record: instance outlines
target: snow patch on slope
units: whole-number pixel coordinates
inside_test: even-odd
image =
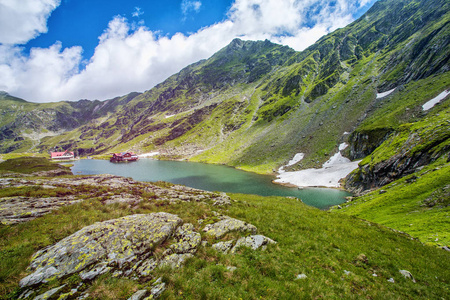
[[[392,89],[388,91],[381,93],[377,93],[377,94],[376,98],[379,99],[387,96],[394,92],[396,88],[395,88],[393,89]]]
[[[450,91],[449,90],[445,90],[436,97],[432,99],[425,103],[422,107],[424,111],[426,111],[430,109],[435,105],[446,98],[450,93]]]
[[[323,164],[321,169],[309,169],[292,172],[285,172],[282,167],[278,176],[278,179],[274,181],[275,183],[290,184],[300,187],[315,187],[319,186],[324,187],[340,187],[339,181],[344,178],[354,170],[357,168],[360,161],[351,162],[348,158],[343,157],[340,151],[345,150],[349,145],[343,142],[339,147],[339,152],[332,156],[328,161]]]

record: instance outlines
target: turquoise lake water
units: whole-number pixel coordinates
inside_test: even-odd
[[[322,209],[345,202],[345,197],[351,195],[344,191],[334,189],[318,188],[307,188],[300,190],[296,188],[291,188],[271,183],[275,179],[273,176],[263,175],[247,172],[224,166],[180,161],[163,161],[148,159],[142,159],[138,161],[127,163],[114,163],[104,160],[83,160],[75,161],[71,171],[76,175],[86,175],[109,174],[133,178],[134,180],[151,182],[154,181],[164,181],[209,191],[219,191],[223,192],[253,194],[264,196],[288,196],[300,198],[305,204]]]

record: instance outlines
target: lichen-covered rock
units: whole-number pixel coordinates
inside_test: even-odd
[[[142,201],[142,199],[143,198],[128,194],[122,194],[120,195],[113,195],[108,199],[104,201],[104,204],[125,203],[135,205]]]
[[[57,287],[46,292],[34,298],[34,300],[44,300],[48,299],[57,293],[67,285],[62,285],[64,286]]]
[[[248,247],[254,250],[269,244],[276,244],[276,242],[269,238],[262,235],[252,235],[250,236],[241,238],[237,241],[235,246],[231,249],[231,253],[235,253],[240,247]]]
[[[138,275],[142,276],[143,277],[149,276],[154,269],[158,266],[158,261],[153,258],[151,258],[142,262],[136,271]]]
[[[166,256],[160,261],[159,266],[164,267],[168,266],[173,269],[180,268],[188,258],[190,258],[194,257],[192,254],[188,253],[184,254],[173,254]]]
[[[213,199],[214,201],[213,205],[216,206],[221,206],[226,205],[231,203],[231,200],[229,196],[224,193],[220,193],[219,196]]]
[[[25,222],[35,219],[63,206],[75,204],[76,203],[82,201],[73,196],[55,197],[44,197],[40,198],[36,197],[20,197],[6,197],[0,199],[0,223],[7,225]]]
[[[145,297],[148,292],[147,290],[143,289],[138,291],[130,297],[129,296],[128,300],[141,300]]]
[[[78,291],[78,289],[71,289],[69,292],[60,294],[58,298],[56,299],[58,300],[62,300],[73,299],[73,297],[72,296],[76,294]]]
[[[224,242],[219,242],[215,244],[212,245],[212,248],[216,250],[225,254],[233,247],[233,241],[226,241]]]
[[[162,212],[144,215],[132,215],[91,225],[84,228],[54,245],[37,252],[30,265],[29,269],[34,272],[20,281],[20,286],[24,287],[43,282],[53,278],[58,278],[78,272],[103,262],[110,266],[114,265],[120,268],[133,261],[138,260],[138,256],[151,251],[157,246],[170,237],[182,220],[175,215]]]
[[[220,238],[230,232],[236,231],[241,232],[247,232],[256,233],[257,229],[254,225],[250,224],[234,218],[227,217],[215,223],[207,225],[203,230],[207,234],[216,238]]]
[[[195,253],[197,249],[201,242],[201,235],[194,231],[194,227],[193,224],[187,223],[177,229],[175,234],[175,238],[176,244],[171,245],[171,249],[178,254],[189,253]]]
[[[153,285],[151,290],[151,294],[152,298],[150,299],[155,299],[157,298],[164,292],[165,288],[165,284],[166,283],[162,282],[162,278],[158,278]]]
[[[109,267],[107,262],[103,262],[99,264],[95,266],[95,267],[88,271],[83,271],[79,273],[81,279],[84,280],[91,280],[99,275],[103,274],[111,270],[113,268]]]

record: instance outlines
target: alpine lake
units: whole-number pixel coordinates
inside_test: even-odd
[[[264,196],[279,196],[299,198],[305,204],[324,210],[328,209],[331,206],[340,204],[346,201],[345,197],[352,195],[342,190],[326,188],[305,188],[301,189],[293,187],[288,187],[272,183],[272,180],[276,179],[272,176],[253,173],[244,171],[221,165],[216,165],[182,161],[165,161],[150,159],[141,159],[135,162],[119,163],[112,163],[106,160],[84,159],[71,162],[73,166],[71,169],[74,175],[89,175],[108,174],[134,178],[134,180],[150,182],[163,181],[208,191],[217,191],[229,193],[233,193],[254,194]]]

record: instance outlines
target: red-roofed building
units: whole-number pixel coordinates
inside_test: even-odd
[[[66,152],[51,152],[51,159],[54,160],[69,160],[74,159],[74,152],[64,151]]]
[[[113,155],[110,160],[110,162],[125,162],[134,161],[138,160],[138,156],[135,153],[131,152],[123,152],[119,153],[115,153],[111,154]]]

